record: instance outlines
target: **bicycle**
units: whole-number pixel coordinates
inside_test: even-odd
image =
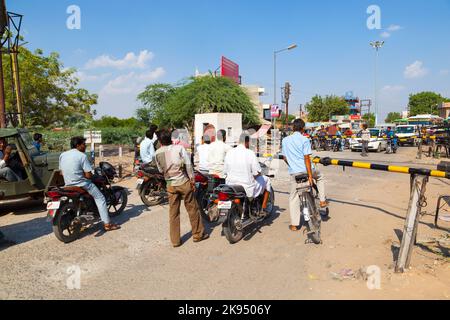
[[[307,242],[312,242],[315,244],[322,244],[321,235],[321,224],[322,220],[321,215],[319,210],[320,204],[318,197],[318,190],[316,185],[311,186],[309,183],[309,179],[307,174],[302,174],[295,177],[297,185],[297,189],[300,199],[300,209],[303,216],[304,220],[307,224],[307,234],[308,238]],[[328,207],[326,210],[326,215],[330,214]]]

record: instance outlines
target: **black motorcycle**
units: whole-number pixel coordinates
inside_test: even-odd
[[[52,222],[53,227],[53,231],[57,239],[65,243],[69,243],[74,241],[80,237],[82,231],[100,220],[100,216],[94,199],[85,189],[78,187],[63,187],[61,188],[53,188],[46,193],[47,200],[48,220]],[[112,186],[112,182],[117,175],[113,166],[105,162],[101,162],[98,168],[95,168],[92,181],[105,197],[110,218],[115,217],[121,214],[124,210],[127,204],[128,198],[127,190],[119,186]]]
[[[214,192],[219,213],[219,223],[221,223],[223,228],[223,232],[230,244],[234,244],[240,241],[244,236],[244,229],[257,223],[261,222],[266,219],[273,213],[275,200],[274,190],[272,189],[265,200],[265,193],[257,198],[251,200],[247,197],[245,189],[241,186],[235,185],[221,185],[214,190]]]
[[[136,176],[138,177],[137,184],[137,189],[139,193],[141,199],[144,204],[149,207],[159,205],[164,203],[167,201],[168,197],[166,182],[164,175],[160,173],[156,167],[142,164],[137,170]]]

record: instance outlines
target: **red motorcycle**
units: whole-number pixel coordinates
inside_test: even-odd
[[[80,236],[82,231],[93,225],[101,219],[94,199],[85,189],[78,187],[63,187],[61,188],[53,188],[46,193],[47,200],[48,220],[52,222],[54,235],[61,241],[65,243],[69,243],[77,240]],[[98,168],[94,169],[94,174],[92,181],[105,197],[110,217],[115,217],[121,214],[124,210],[127,204],[128,198],[127,189],[117,186],[112,186],[112,182],[117,175],[113,166],[105,162],[101,162]]]
[[[214,189],[221,185],[225,183],[225,179],[221,178],[217,175],[202,174],[201,172],[195,171],[196,192],[195,196],[202,216],[205,221],[213,223],[219,221],[219,212],[216,201],[215,201],[217,197],[214,192]]]

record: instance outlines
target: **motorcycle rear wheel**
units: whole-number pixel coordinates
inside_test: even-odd
[[[77,214],[77,209],[73,203],[67,203],[62,205],[53,221],[53,231],[57,239],[64,243],[70,243],[76,240],[80,237],[82,224],[79,222],[75,221]]]
[[[140,192],[140,196],[142,201],[146,206],[150,207],[159,205],[165,202],[167,197],[167,192],[164,188],[160,189],[157,185],[157,180],[156,182],[153,178],[151,180],[144,184]]]
[[[227,220],[224,224],[223,227],[223,231],[226,237],[230,244],[235,244],[242,240],[242,239],[244,235],[244,230],[239,230],[236,224],[241,222],[241,218],[238,211],[237,212],[236,208],[231,208],[232,211]]]

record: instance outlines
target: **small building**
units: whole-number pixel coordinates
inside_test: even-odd
[[[450,103],[446,102],[448,103],[442,103],[440,107],[439,106],[439,111],[440,117],[444,119],[448,119],[450,116]]]
[[[227,143],[231,145],[238,144],[240,136],[242,133],[242,114],[238,113],[210,113],[206,114],[199,114],[195,115],[195,127],[194,131],[195,137],[195,145],[201,144],[201,140],[206,131],[211,131],[215,135],[218,130],[225,130],[227,134]]]

